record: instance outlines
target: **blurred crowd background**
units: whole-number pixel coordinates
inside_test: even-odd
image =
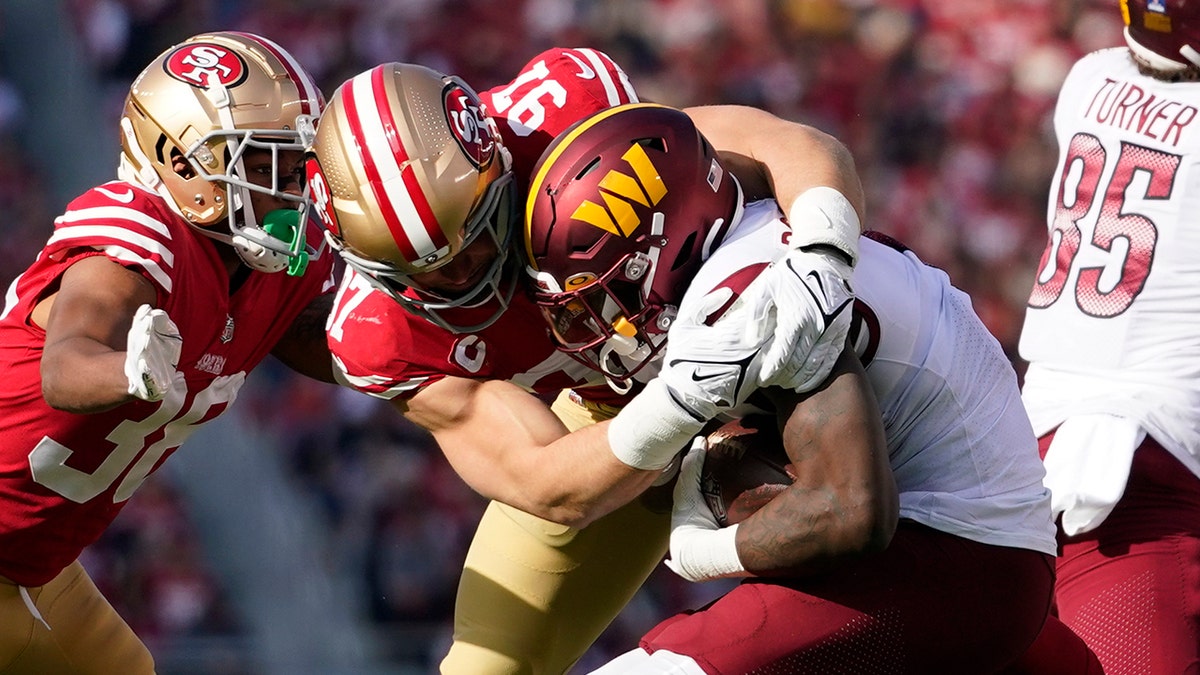
[[[99,182],[115,175],[117,120],[129,83],[151,59],[175,42],[204,30],[233,29],[262,33],[286,47],[316,76],[328,96],[341,81],[381,61],[412,61],[459,75],[480,90],[508,81],[530,57],[550,46],[593,47],[609,53],[626,70],[642,98],[679,106],[707,103],[748,103],[819,128],[840,138],[852,151],[868,197],[868,228],[889,233],[950,274],[1022,371],[1015,349],[1026,299],[1044,243],[1046,199],[1056,154],[1050,123],[1058,88],[1074,60],[1094,49],[1122,44],[1120,17],[1114,0],[204,0],[3,0],[0,4],[0,35],[13,36],[30,15],[59,22],[58,44],[43,44],[97,95],[83,107],[58,112],[101,138],[111,153],[46,152],[45,117],[37,104],[45,81],[22,76],[43,53],[0,48],[0,281],[6,286],[38,252],[66,201],[90,185],[63,185],[61,163],[96,167]],[[240,413],[251,427],[266,432],[274,459],[316,523],[319,570],[349,580],[347,601],[368,633],[380,672],[431,673],[447,639],[458,568],[483,502],[462,485],[428,439],[379,401],[294,377],[272,363],[247,386]],[[238,604],[237,577],[213,552],[207,524],[181,484],[188,476],[175,470],[147,481],[108,534],[87,552],[85,563],[105,592],[158,654],[161,674],[270,672],[271,667],[254,648],[257,625]],[[659,572],[586,659],[591,664],[635,645],[637,636],[657,620],[721,590],[689,586]]]

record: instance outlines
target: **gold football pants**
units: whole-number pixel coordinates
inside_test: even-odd
[[[556,524],[493,501],[485,511],[468,552],[456,599],[454,641],[441,666],[442,675],[561,675],[577,661],[630,600],[666,553],[669,533],[669,508],[649,509],[640,498],[580,530]],[[609,407],[583,406],[573,402],[564,394],[551,407],[571,431],[612,416],[617,411]]]
[[[46,585],[27,589],[28,599],[40,614],[45,623],[36,618],[18,586],[0,576],[0,675],[153,675],[155,663],[146,647],[98,590],[79,562],[75,561]]]

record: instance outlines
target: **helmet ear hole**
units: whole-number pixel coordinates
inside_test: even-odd
[[[176,147],[172,147],[170,154],[170,164],[171,170],[181,178],[185,180],[189,180],[197,175],[194,168],[186,159],[181,151]]]

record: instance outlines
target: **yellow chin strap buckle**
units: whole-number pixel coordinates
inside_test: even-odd
[[[630,338],[636,337],[637,331],[636,327],[623,316],[619,316],[612,322],[612,327],[617,334]]]

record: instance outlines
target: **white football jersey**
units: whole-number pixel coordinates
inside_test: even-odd
[[[1023,394],[1035,432],[1042,436],[1073,416],[1108,414],[1132,419],[1200,476],[1200,170],[1200,83],[1164,83],[1139,74],[1125,47],[1098,51],[1082,58],[1069,73],[1058,99],[1054,122],[1060,154],[1047,212],[1049,238],[1029,300],[1019,354],[1030,362]]]
[[[1021,401],[1015,372],[999,344],[975,314],[968,296],[952,286],[946,273],[923,263],[916,255],[884,237],[866,235],[860,239],[860,258],[851,281],[857,296],[851,335],[882,412],[890,460],[900,494],[900,516],[948,533],[984,543],[1056,553],[1055,531],[1035,438]],[[774,200],[748,204],[742,218],[700,271],[681,304],[689,304],[746,270],[779,258],[787,251],[788,228]]]

